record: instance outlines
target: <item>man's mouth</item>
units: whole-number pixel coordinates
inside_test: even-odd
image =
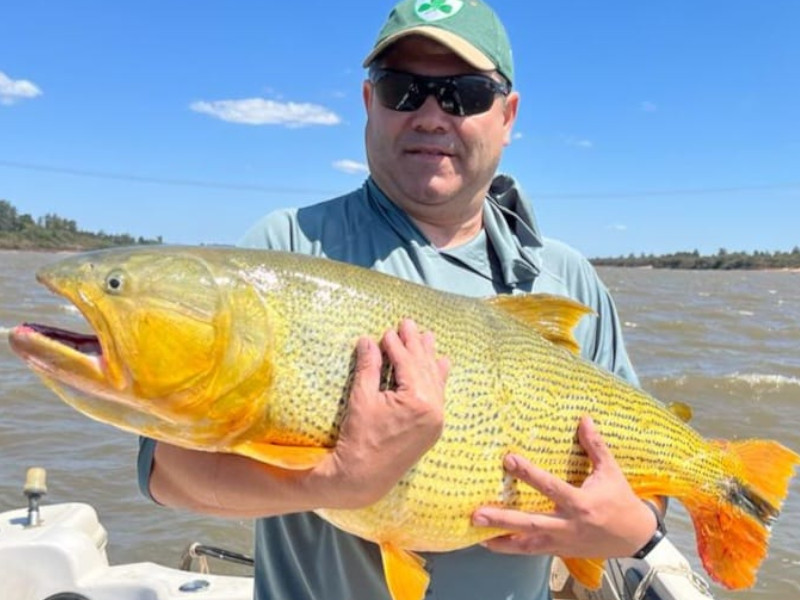
[[[449,157],[454,155],[454,152],[449,148],[434,146],[414,146],[406,149],[406,153],[414,155],[431,156],[442,156]]]

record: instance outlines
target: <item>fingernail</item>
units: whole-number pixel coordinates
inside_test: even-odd
[[[512,455],[506,455],[504,459],[504,465],[507,470],[512,471],[518,469],[518,463],[516,458]]]
[[[489,521],[487,517],[481,514],[474,515],[472,520],[474,525],[479,526],[489,526]]]

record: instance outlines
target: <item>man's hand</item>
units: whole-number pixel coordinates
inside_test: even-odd
[[[578,429],[578,438],[595,468],[580,487],[576,487],[535,466],[520,456],[511,454],[505,458],[504,465],[509,474],[537,489],[555,503],[555,511],[549,514],[529,513],[508,509],[485,507],[479,508],[473,515],[473,524],[506,529],[512,533],[486,541],[485,546],[498,553],[515,554],[547,554],[578,558],[603,558],[631,556],[648,542],[657,527],[654,515],[633,492],[618,464],[589,417],[582,417]]]
[[[373,503],[387,493],[436,441],[442,432],[446,380],[449,370],[449,360],[436,357],[433,334],[420,332],[412,321],[404,320],[397,331],[388,331],[380,343],[394,371],[396,390],[380,391],[382,352],[376,343],[366,338],[360,339],[357,348],[356,370],[347,408],[336,446],[322,462],[312,469],[289,471],[239,455],[189,450],[161,442],[155,446],[155,460],[149,484],[153,497],[162,504],[220,516],[243,518],[263,517],[322,508],[359,508]]]
[[[434,335],[429,332],[421,333],[413,321],[406,319],[400,325],[398,331],[390,330],[383,336],[380,347],[366,336],[358,341],[355,374],[346,413],[334,451],[327,460],[315,468],[328,482],[329,487],[319,487],[324,490],[323,508],[359,508],[373,503],[385,495],[438,439],[442,431],[444,420],[445,386],[450,367],[448,359],[436,357]],[[387,356],[394,373],[395,389],[382,391],[380,387],[382,360],[381,347]]]

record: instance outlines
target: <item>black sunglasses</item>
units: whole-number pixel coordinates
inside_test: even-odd
[[[380,68],[374,66],[369,69],[369,79],[373,85],[379,100],[384,107],[397,111],[408,112],[418,110],[429,95],[433,95],[444,112],[457,116],[469,116],[489,111],[497,94],[506,95],[510,94],[510,86],[484,75],[472,74],[445,76],[423,76],[396,70]]]

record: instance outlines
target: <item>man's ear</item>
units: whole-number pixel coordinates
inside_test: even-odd
[[[511,137],[513,125],[516,119],[519,102],[519,93],[513,90],[506,98],[504,104],[504,145],[509,145],[511,141]]]
[[[373,89],[372,84],[367,80],[365,80],[362,85],[362,97],[364,104],[365,109],[368,110],[370,105]]]

